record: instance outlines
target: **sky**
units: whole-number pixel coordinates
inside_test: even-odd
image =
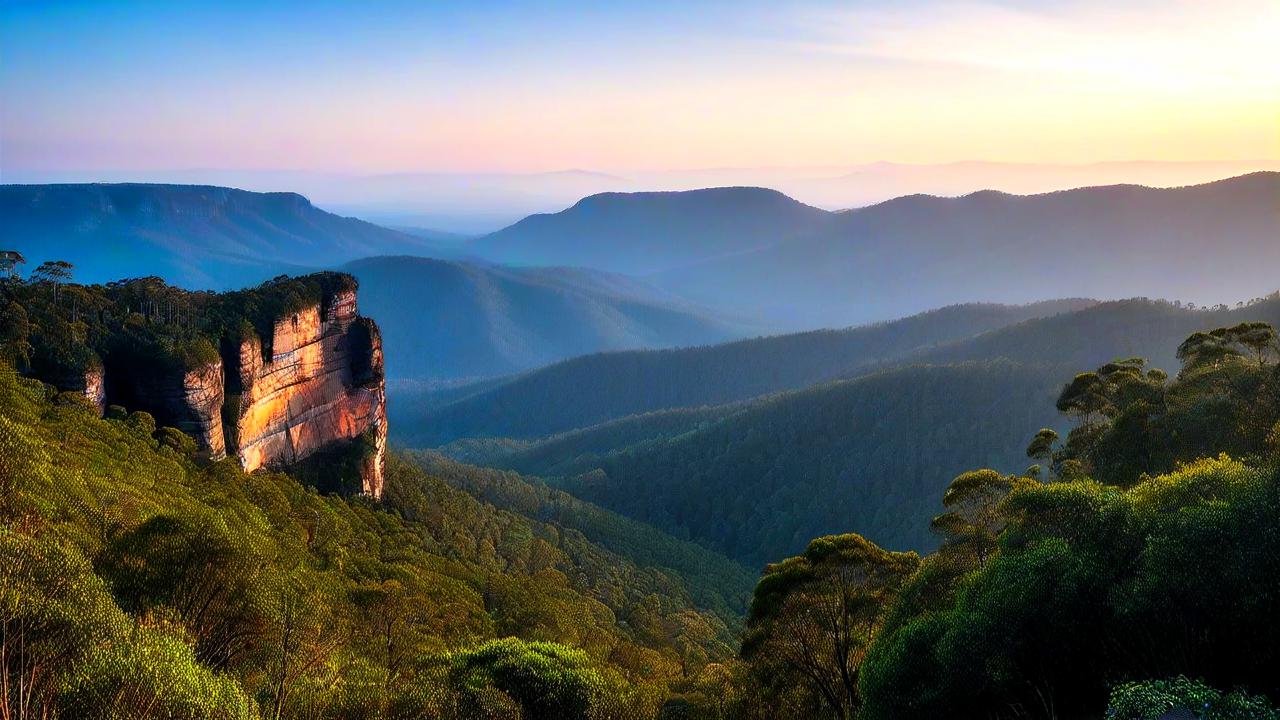
[[[0,178],[59,172],[131,172],[199,168],[347,173],[540,173],[574,168],[618,173],[707,168],[845,166],[880,161],[929,164],[973,160],[1021,163],[1280,160],[1280,65],[1275,56],[1280,30],[1280,1],[1134,2],[750,2],[323,2],[79,2],[0,0]]]

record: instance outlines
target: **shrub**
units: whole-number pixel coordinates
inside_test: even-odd
[[[1238,689],[1225,694],[1201,682],[1179,676],[1173,679],[1123,683],[1113,689],[1107,714],[1108,720],[1153,720],[1172,710],[1181,709],[1190,710],[1203,720],[1280,720],[1280,712],[1270,706],[1264,699],[1250,695]]]

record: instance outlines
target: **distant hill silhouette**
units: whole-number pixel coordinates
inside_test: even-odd
[[[574,358],[498,383],[486,383],[476,391],[449,402],[399,410],[407,416],[398,424],[400,436],[413,445],[432,446],[463,437],[537,438],[634,414],[673,408],[725,403],[832,380],[860,368],[871,367],[1031,318],[1069,312],[1093,304],[1087,300],[1060,300],[1025,306],[978,304],[949,307],[898,320],[862,327],[756,338],[716,346],[597,354]],[[372,315],[386,329],[388,321],[374,311]]]
[[[361,281],[361,311],[379,322],[384,337],[388,377],[441,380],[504,375],[552,363],[568,357],[609,350],[707,344],[739,336],[742,332],[633,279],[571,268],[513,268],[403,256],[365,258],[342,267]]]
[[[677,193],[608,194],[589,197],[561,213],[534,216],[472,243],[473,249],[496,261],[580,265],[654,275],[652,281],[696,302],[765,323],[797,328],[846,325],[885,319],[957,303],[982,301],[1020,303],[1055,297],[1173,296],[1197,302],[1247,298],[1274,290],[1274,268],[1280,266],[1280,172],[1260,172],[1196,186],[1160,189],[1129,185],[1092,187],[1022,197],[988,190],[954,198],[912,195],[854,210],[830,213],[803,205],[777,193],[751,188],[725,188]]]
[[[211,186],[142,184],[70,184],[62,185],[0,185],[0,247],[22,251],[31,268],[43,260],[60,259],[74,263],[76,280],[92,283],[157,274],[173,284],[195,289],[225,289],[251,285],[279,274],[333,266],[368,255],[410,252],[424,254],[434,245],[431,241],[317,209],[305,197],[292,193],[261,193]]]
[[[675,192],[603,193],[587,197],[559,213],[532,215],[507,228],[475,240],[470,247],[477,254],[496,261],[523,264],[587,266],[619,272],[638,274],[669,270],[739,252],[766,247],[795,236],[812,232],[832,222],[832,214],[803,204],[775,191],[761,188],[737,187]]]
[[[1029,196],[982,192],[958,198],[911,196],[840,214],[837,223],[820,234],[664,275],[658,282],[697,301],[714,301],[777,320],[870,320],[950,303],[976,300],[1018,302],[1065,295],[1110,298],[1144,295],[1192,299],[1242,299],[1275,290],[1275,268],[1280,266],[1280,173],[1258,173],[1204,185],[1170,190],[1118,185]]]

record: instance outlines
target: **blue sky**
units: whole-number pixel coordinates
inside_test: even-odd
[[[1280,81],[1272,45],[1280,33],[1280,10],[1272,0],[1207,3],[842,3],[640,3],[0,2],[0,171],[217,167],[365,172],[532,172],[577,167],[607,170],[982,159],[1027,162],[1280,158],[1277,124]]]

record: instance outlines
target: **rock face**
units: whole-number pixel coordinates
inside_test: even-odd
[[[231,454],[247,472],[261,468],[286,468],[321,450],[360,453],[354,466],[360,478],[335,478],[343,488],[358,485],[366,495],[381,496],[387,431],[381,338],[375,323],[357,314],[355,291],[338,291],[313,305],[276,319],[270,337],[245,339],[237,344],[223,344],[220,360],[188,371],[132,367],[106,371],[106,394],[102,374],[83,378],[82,391],[102,408],[105,396],[132,409],[152,412],[159,424],[173,426],[193,436],[203,457],[217,460]]]
[[[97,408],[99,415],[104,414],[106,407],[106,397],[103,367],[95,366],[81,372],[71,373],[54,378],[52,384],[63,390],[81,393],[91,404]]]
[[[159,425],[172,426],[193,437],[201,458],[217,460],[226,456],[222,424],[222,410],[224,399],[223,362],[218,361],[192,369],[180,369],[164,366],[122,367],[118,364],[107,369],[105,377],[99,376],[96,388],[105,387],[106,392],[99,391],[104,400],[108,398],[113,403],[152,414]],[[86,375],[85,394],[89,396],[91,386]]]
[[[222,420],[234,436],[233,448],[245,470],[289,465],[338,442],[355,441],[368,432],[375,452],[362,463],[361,482],[364,492],[376,497],[381,495],[387,429],[381,343],[376,326],[357,315],[355,293],[341,292],[317,305],[276,320],[269,345],[253,339],[241,342],[236,352],[235,367],[228,367],[228,408],[234,408],[234,416]]]

